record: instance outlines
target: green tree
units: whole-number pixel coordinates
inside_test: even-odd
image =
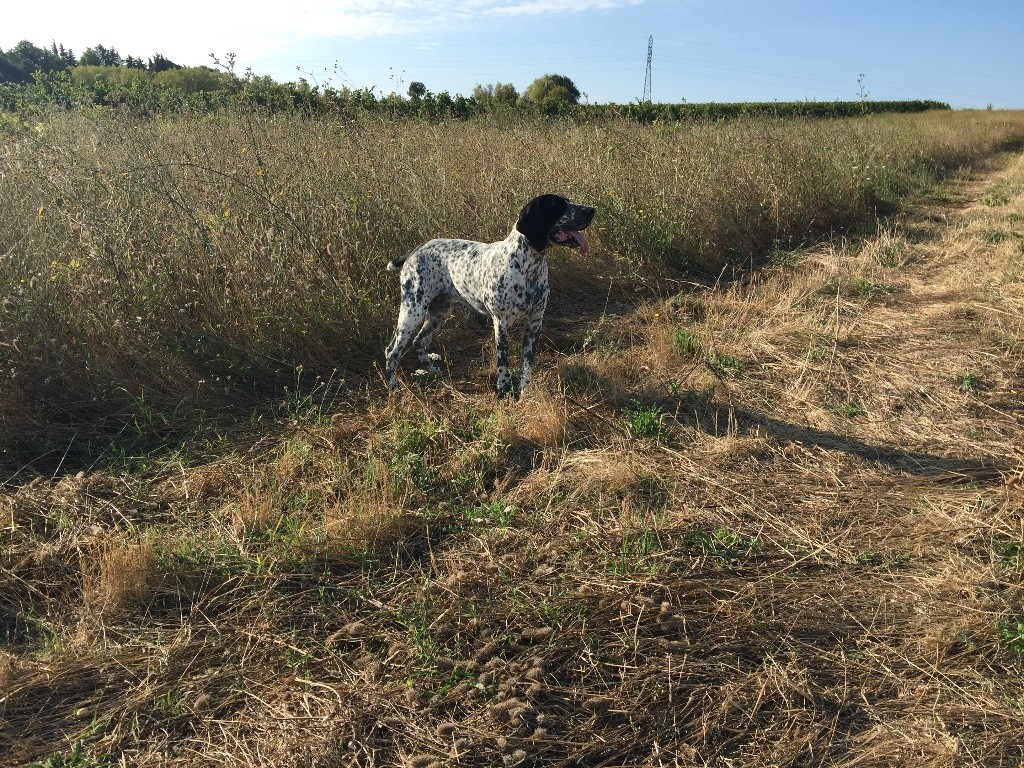
[[[175,63],[159,53],[155,53],[153,57],[149,59],[148,65],[148,69],[153,72],[161,72],[176,69],[182,69],[181,65]]]
[[[58,45],[54,40],[51,44],[51,53],[62,61],[66,67],[71,67],[77,65],[77,60],[72,50],[70,49],[65,49],[62,44]]]
[[[418,81],[410,82],[408,89],[408,95],[412,98],[416,99],[421,98],[425,95],[427,90],[425,84]]]
[[[79,60],[79,64],[90,66],[121,66],[125,63],[119,53],[113,48],[107,48],[101,44],[94,47],[88,48],[84,51]]]
[[[26,40],[22,40],[13,48],[8,51],[6,55],[9,61],[20,70],[29,80],[35,71],[47,72],[64,70],[68,67],[59,55],[49,50],[38,47]]]
[[[219,72],[208,67],[176,67],[156,73],[153,77],[153,81],[156,85],[188,93],[226,91],[232,87],[234,80],[232,76],[225,72]]]
[[[478,103],[483,105],[498,104],[510,105],[515,104],[519,97],[519,93],[513,84],[500,82],[496,84],[489,83],[486,85],[476,84],[472,91],[472,97]]]
[[[570,78],[556,74],[548,74],[534,80],[526,89],[523,94],[523,100],[536,104],[546,111],[557,111],[560,107],[578,104],[581,93]]]
[[[514,85],[510,83],[503,83],[499,82],[494,86],[493,95],[494,102],[500,104],[514,104],[519,100],[520,95]]]

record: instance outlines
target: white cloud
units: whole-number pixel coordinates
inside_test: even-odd
[[[172,4],[155,5],[134,0],[111,0],[97,4],[73,0],[52,0],[47,4],[11,3],[4,9],[0,48],[8,49],[24,38],[40,46],[56,41],[80,53],[86,48],[98,44],[115,47],[121,54],[146,57],[158,52],[182,64],[207,63],[209,54],[235,52],[245,59],[263,56],[301,41],[371,38],[418,32],[453,18],[466,19],[500,16],[567,14],[639,4],[646,0],[402,0],[297,0],[287,3],[253,0],[229,2],[214,0],[178,0]]]
[[[646,0],[563,0],[559,2],[553,2],[549,0],[524,0],[526,1],[507,4],[490,3],[492,12],[502,15],[532,15],[562,13],[576,13],[591,10],[607,10],[625,6],[642,5]]]

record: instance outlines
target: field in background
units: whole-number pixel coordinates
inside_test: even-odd
[[[127,122],[72,114],[7,129],[0,144],[0,241],[4,250],[0,409],[11,471],[0,501],[0,763],[47,766],[628,766],[1020,766],[1024,741],[1024,160],[1019,154],[1024,118],[1020,113],[942,113],[820,122],[746,121],[675,126],[449,123],[433,125],[221,118]],[[451,371],[388,396],[372,369],[394,321],[395,284],[380,268],[393,255],[431,236],[502,237],[525,198],[551,189],[598,206],[589,257],[552,252],[553,295],[533,394],[519,404],[493,400],[487,331],[455,322],[441,334]]]
[[[192,424],[225,403],[290,388],[309,391],[322,381],[363,381],[385,344],[394,313],[394,279],[380,268],[392,257],[435,235],[497,240],[505,235],[525,199],[552,190],[598,207],[593,256],[585,261],[557,252],[551,258],[556,306],[573,302],[583,281],[603,296],[610,281],[654,284],[665,271],[682,268],[714,275],[729,265],[751,265],[773,248],[787,248],[894,209],[904,194],[1023,140],[1024,116],[994,112],[872,116],[848,120],[749,120],[645,126],[619,120],[588,126],[542,121],[500,125],[482,121],[429,124],[373,120],[354,122],[225,114],[135,121],[105,113],[54,113],[28,122],[9,117],[0,128],[0,243],[4,244],[0,274],[0,444],[15,467],[41,454],[90,463],[112,435],[152,442],[177,441],[182,420]]]

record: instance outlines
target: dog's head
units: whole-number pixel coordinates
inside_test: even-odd
[[[516,230],[526,236],[532,247],[541,252],[551,243],[580,249],[581,253],[585,254],[589,247],[582,230],[589,226],[595,213],[595,208],[575,204],[558,195],[546,194],[534,198],[523,207],[515,226]]]

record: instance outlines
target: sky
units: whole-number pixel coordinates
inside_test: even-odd
[[[8,49],[24,38],[42,47],[56,41],[78,54],[97,43],[143,60],[158,52],[183,66],[212,65],[211,55],[236,54],[236,72],[252,71],[282,81],[304,80],[327,87],[373,88],[377,94],[406,93],[410,82],[423,82],[429,91],[469,94],[477,83],[511,82],[521,91],[534,79],[549,72],[569,76],[590,103],[633,103],[643,96],[649,37],[653,36],[651,95],[654,102],[703,102],[889,99],[935,99],[959,108],[1024,108],[1024,0],[416,0],[182,0],[157,4],[126,0],[92,2],[51,0],[45,3],[6,3],[0,22],[0,49]]]

